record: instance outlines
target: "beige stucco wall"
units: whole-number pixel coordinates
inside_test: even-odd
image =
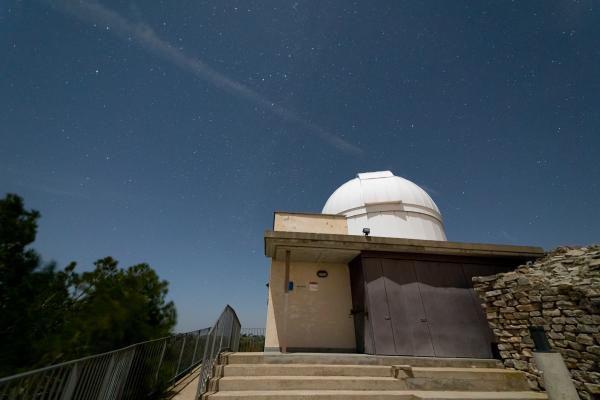
[[[342,216],[319,214],[293,213],[283,212],[275,212],[274,219],[274,231],[302,232],[313,233],[344,234],[348,234],[346,217]]]
[[[287,294],[284,293],[285,265],[284,261],[273,261],[271,268],[265,346],[266,351],[278,350],[283,347],[289,348],[320,349],[336,349],[350,351],[355,350],[355,339],[353,319],[350,315],[351,298],[349,272],[346,264],[291,262],[290,267],[290,279],[294,284],[294,289]],[[318,270],[327,270],[328,278],[319,278],[316,274]],[[309,290],[309,282],[315,282],[319,285],[317,291]]]

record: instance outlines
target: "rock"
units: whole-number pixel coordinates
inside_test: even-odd
[[[557,339],[561,339],[559,340],[565,339],[565,336],[561,333],[556,332],[552,331],[551,331],[546,335],[551,338],[556,340]]]
[[[485,295],[486,297],[490,297],[497,296],[503,293],[502,292],[501,290],[494,290],[492,291],[486,292]]]
[[[548,295],[546,296],[542,296],[542,301],[545,302],[553,302],[558,300],[558,296],[552,295]]]
[[[600,384],[585,383],[585,386],[588,392],[592,394],[600,394]]]
[[[579,343],[567,340],[566,341],[567,346],[574,350],[581,351],[585,350],[585,346]],[[575,360],[576,362],[578,361],[576,360]]]
[[[560,300],[555,303],[558,308],[570,308],[575,305],[573,302],[569,301]]]
[[[529,285],[531,284],[530,280],[524,277],[519,277],[517,280],[517,284],[520,286],[524,286]]]
[[[528,370],[528,362],[524,361],[516,360],[514,360],[514,368],[518,370],[524,371]]]
[[[527,312],[539,310],[539,305],[535,304],[523,304],[516,306],[516,308],[519,311],[523,312]],[[529,301],[528,299],[525,300]],[[560,316],[560,311],[559,314]]]
[[[578,324],[577,327],[577,328],[580,332],[587,333],[598,333],[599,331],[599,326],[597,325]]]
[[[592,345],[594,344],[594,340],[593,337],[587,334],[582,334],[584,333],[577,335],[576,341],[581,344],[586,345]]]
[[[561,311],[558,309],[554,309],[552,310],[544,310],[542,311],[542,315],[552,317],[556,317],[561,315]]]
[[[600,355],[600,346],[588,346],[586,349],[587,351],[596,355]]]

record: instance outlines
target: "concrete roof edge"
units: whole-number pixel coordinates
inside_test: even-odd
[[[265,249],[265,255],[269,257],[273,255],[270,250],[269,243],[283,245],[282,241],[293,247],[328,247],[324,242],[330,242],[333,246],[337,245],[341,248],[348,249],[395,252],[440,253],[471,255],[482,255],[516,257],[541,257],[546,253],[541,247],[513,245],[456,242],[380,237],[315,233],[290,232],[266,230],[264,238]]]
[[[347,219],[345,215],[337,214],[329,214],[319,213],[299,212],[284,211],[278,210],[280,211],[274,211],[274,215],[277,214],[288,214],[299,215],[318,216],[331,217]]]

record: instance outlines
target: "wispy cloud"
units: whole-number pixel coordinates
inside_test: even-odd
[[[60,197],[67,197],[83,199],[89,199],[89,196],[84,193],[80,188],[75,187],[76,178],[70,177],[49,177],[47,174],[42,177],[38,174],[31,173],[20,167],[3,164],[0,170],[0,179],[5,187],[3,188],[6,192],[10,192],[15,188],[19,188],[16,192],[21,192],[21,189],[38,192]],[[2,191],[0,195],[4,194]]]
[[[300,125],[308,132],[339,150],[351,154],[362,154],[362,149],[349,142],[340,136],[314,123],[307,121],[291,110],[277,104],[248,86],[225,75],[209,66],[199,58],[190,56],[157,35],[153,29],[145,23],[131,22],[118,13],[95,1],[77,0],[49,0],[50,4],[62,12],[73,16],[80,20],[110,27],[110,31],[125,40],[134,40],[145,50],[191,74],[208,82],[218,88],[250,102],[269,111],[287,122]]]

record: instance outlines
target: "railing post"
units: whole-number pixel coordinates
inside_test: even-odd
[[[110,355],[109,362],[102,381],[97,399],[99,400],[103,400],[105,396],[110,383],[115,365],[115,355],[114,353]]]
[[[176,376],[179,374],[180,366],[186,341],[186,337],[184,334],[183,339],[181,349],[179,354],[177,366],[176,371]]]
[[[67,382],[63,390],[61,395],[60,400],[71,400],[73,396],[77,383],[79,379],[80,371],[79,363],[75,363],[70,371],[68,377]]]
[[[222,345],[224,336],[225,336],[225,323],[222,323],[221,326],[222,328],[220,334],[219,346],[217,350],[217,354],[223,349]]]
[[[167,342],[168,339],[164,339],[160,357],[158,364],[158,366],[156,371],[155,382],[155,386],[158,382],[160,370],[161,367],[163,362],[164,356],[166,350]]]
[[[200,334],[199,332],[196,336],[196,339],[194,347],[192,360],[191,365],[193,365],[195,364],[196,356],[197,349],[200,336]]]
[[[215,327],[212,343],[210,354],[210,356],[211,358],[214,354],[216,341],[220,327],[220,323],[218,321]]]
[[[228,335],[228,339],[227,348],[230,352],[232,350],[232,346],[234,330],[234,325],[235,321],[234,320],[233,315],[230,314],[229,318],[230,318],[229,330]]]
[[[136,352],[138,351],[138,346],[135,346],[124,355],[125,359],[123,367],[123,371],[121,373],[121,380],[120,385],[117,389],[117,398],[121,398],[123,393],[125,389],[130,372],[132,372],[132,366],[135,359]]]
[[[209,329],[206,335],[206,340],[202,362],[201,368],[199,374],[198,382],[198,386],[196,394],[196,399],[200,399],[200,397],[204,392],[206,387],[206,383],[205,381],[208,374],[208,366],[204,364],[211,358],[212,353],[214,350],[214,345],[216,341],[214,335],[218,329],[218,325],[219,321],[213,327]],[[211,331],[213,334],[212,343],[208,342],[211,340]],[[209,344],[210,344],[210,351],[209,348]]]

